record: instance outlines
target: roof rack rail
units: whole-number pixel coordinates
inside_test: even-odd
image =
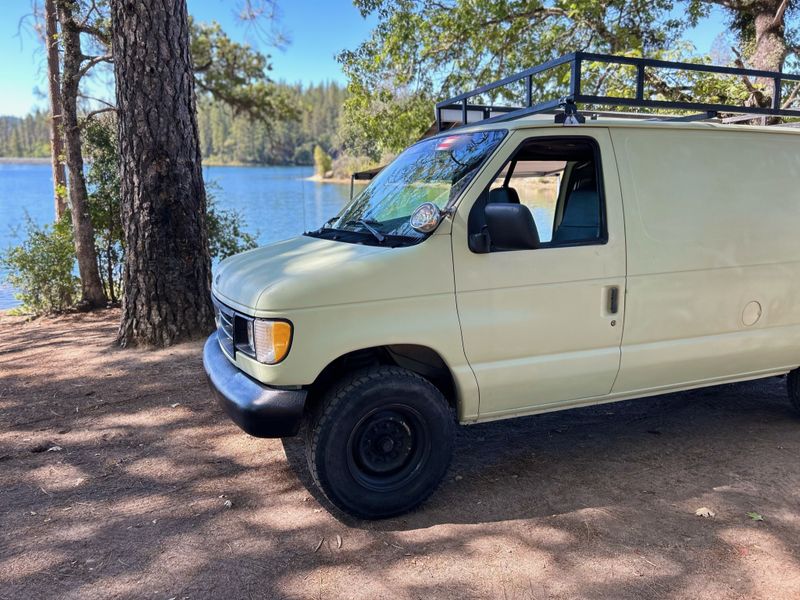
[[[672,119],[699,120],[719,117],[719,113],[727,113],[760,116],[800,117],[800,108],[782,108],[781,88],[783,82],[800,82],[800,75],[758,70],[581,52],[574,52],[439,102],[435,106],[436,129],[440,131],[449,128],[480,123],[508,121],[534,114],[564,111],[558,118],[570,125],[581,117],[574,108],[579,104],[613,107],[629,107],[655,110],[666,109],[696,111],[701,114]],[[655,99],[644,96],[649,69],[654,69],[724,75],[773,80],[776,92],[770,107],[760,107]],[[610,65],[623,65],[635,68],[635,91],[632,97],[587,94],[583,92],[586,63],[600,63]],[[534,78],[565,65],[569,66],[569,88],[566,96],[535,102],[533,96]],[[525,98],[523,106],[495,106],[482,103],[471,103],[469,100],[522,81]],[[657,114],[644,112],[642,118],[663,116]]]

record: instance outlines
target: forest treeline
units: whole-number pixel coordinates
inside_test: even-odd
[[[333,81],[309,86],[277,84],[297,110],[295,119],[280,118],[274,122],[253,121],[242,115],[235,115],[231,108],[206,96],[198,98],[198,124],[202,156],[207,163],[236,164],[312,165],[314,148],[317,144],[329,153],[334,153],[338,145],[337,134],[341,109],[347,94],[344,87]],[[48,112],[37,110],[22,118],[5,116],[0,117],[0,157],[49,157]]]
[[[10,116],[0,116],[0,157],[49,157],[50,153],[48,121],[49,116],[46,111],[36,110],[22,118]]]

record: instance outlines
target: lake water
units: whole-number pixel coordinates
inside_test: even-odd
[[[219,208],[234,209],[241,213],[247,224],[247,231],[255,235],[260,245],[296,236],[307,230],[316,228],[338,212],[349,198],[349,185],[313,182],[306,179],[313,173],[312,167],[205,167],[204,172],[205,181],[216,185],[212,190]],[[41,225],[53,220],[52,180],[49,163],[0,163],[0,250],[20,242],[24,238],[26,217]],[[17,306],[13,291],[4,281],[4,273],[0,268],[0,310]]]

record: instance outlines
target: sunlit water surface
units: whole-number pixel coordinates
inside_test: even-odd
[[[317,228],[330,217],[335,215],[348,200],[350,191],[349,185],[307,181],[313,170],[309,167],[205,167],[204,176],[219,207],[238,211],[247,223],[246,230],[256,236],[259,246],[298,235],[307,230]],[[49,163],[0,163],[0,251],[19,243],[25,236],[25,223],[28,218],[39,225],[51,222],[53,217],[52,180]],[[18,305],[13,289],[5,282],[5,273],[0,266],[0,310]]]

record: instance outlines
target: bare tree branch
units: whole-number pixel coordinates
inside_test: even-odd
[[[763,91],[756,87],[747,75],[742,75],[742,79],[744,84],[751,96],[758,106],[766,106],[766,98]],[[731,48],[736,58],[734,61],[735,66],[741,69],[745,69],[747,68],[744,63],[741,54],[737,48],[733,47]]]
[[[79,93],[78,96],[79,98],[87,100],[95,101],[105,105],[109,107],[116,108],[113,104],[103,99],[86,95],[86,94]]]
[[[88,9],[85,14],[83,19],[78,24],[79,28],[88,27],[90,26],[89,23],[90,18],[93,12],[98,12],[99,16],[99,10],[97,6],[96,0],[92,0]]]
[[[654,74],[652,71],[646,71],[645,76],[645,80],[652,85],[656,92],[668,99],[674,99],[683,102],[690,102],[694,100],[691,95],[687,94],[679,88],[672,86],[670,86],[668,82]]]
[[[280,9],[277,0],[240,0],[235,10],[238,20],[245,25],[246,29],[253,33],[264,42],[279,49],[285,48],[291,41],[285,32],[278,27],[281,18]]]
[[[85,33],[94,37],[98,40],[103,44],[107,46],[110,44],[110,39],[108,33],[92,25],[88,24],[76,24],[77,29],[82,33]]]
[[[782,1],[775,15],[771,25],[772,28],[776,28],[780,26],[783,22],[784,17],[789,4],[789,0],[782,0]]]
[[[785,109],[790,107],[791,105],[798,96],[798,93],[800,93],[800,83],[798,83],[793,89],[789,95],[786,99],[782,104],[781,108]]]
[[[100,55],[102,56],[82,57],[86,61],[77,73],[80,79],[92,68],[98,64],[103,62],[112,63],[112,55]]]
[[[109,106],[111,107],[106,107],[92,111],[86,114],[84,118],[84,123],[89,121],[98,115],[103,113],[110,112],[116,112],[117,108],[114,106]]]
[[[17,23],[16,31],[13,36],[19,40],[20,51],[24,48],[24,38],[23,34],[32,34],[42,42],[46,48],[47,41],[45,31],[44,9],[38,0],[31,0],[31,12],[22,15],[19,19]]]

